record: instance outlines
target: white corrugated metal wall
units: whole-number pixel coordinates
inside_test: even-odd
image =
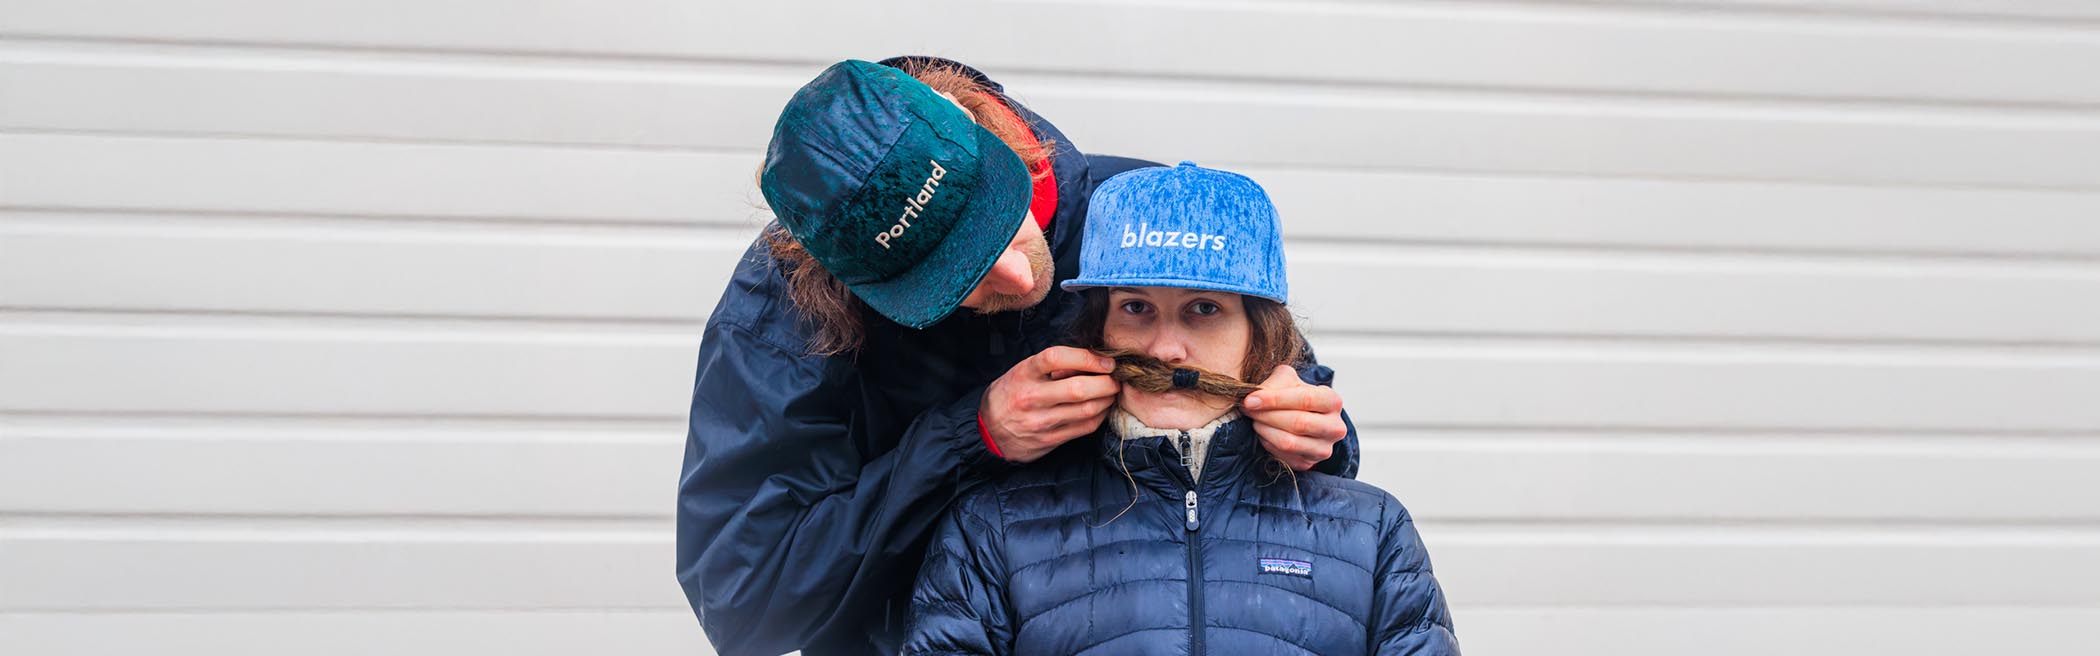
[[[990,71],[1089,150],[1242,169],[1267,184],[1284,208],[1298,302],[1363,431],[1367,479],[1391,488],[1418,513],[1472,654],[2089,654],[2100,617],[2100,4],[2043,0],[1116,2],[854,2],[0,0],[0,654],[671,654],[706,650],[671,576],[669,522],[696,334],[736,254],[760,225],[750,176],[786,94],[833,59],[917,52],[951,55]]]

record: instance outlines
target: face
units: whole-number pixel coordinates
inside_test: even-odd
[[[1046,240],[1031,211],[1001,256],[960,305],[985,315],[1034,307],[1048,296],[1054,273],[1054,262],[1050,256]],[[947,93],[939,93],[976,122],[978,118],[955,97]]]
[[[1049,293],[1054,275],[1054,265],[1046,241],[1031,212],[1022,222],[1022,226],[991,268],[961,304],[982,315],[1029,308],[1043,301]]]
[[[1103,340],[1109,348],[1134,350],[1172,364],[1186,365],[1236,377],[1242,369],[1253,335],[1241,295],[1235,293],[1177,288],[1140,287],[1109,290],[1109,310],[1103,329]],[[1174,429],[1201,427],[1233,408],[1233,400],[1184,392],[1147,393],[1125,385],[1117,403],[1150,427]]]

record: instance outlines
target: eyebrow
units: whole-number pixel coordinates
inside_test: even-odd
[[[1206,300],[1219,303],[1223,295],[1233,293],[1206,289],[1184,288],[1173,288],[1177,289],[1184,289],[1191,293],[1190,300]],[[1149,299],[1154,290],[1167,288],[1143,287],[1118,287],[1108,287],[1109,293],[1123,292]]]

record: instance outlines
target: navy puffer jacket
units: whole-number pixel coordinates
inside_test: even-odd
[[[906,654],[1402,654],[1459,654],[1445,600],[1432,574],[1428,555],[1406,510],[1389,494],[1366,483],[1318,473],[1287,475],[1263,451],[1245,419],[1221,426],[1209,445],[1201,481],[1193,491],[1174,436],[1122,440],[1106,429],[1094,439],[1071,442],[1041,461],[963,496],[939,526],[913,595]]]

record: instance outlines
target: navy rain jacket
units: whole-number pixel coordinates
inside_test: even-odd
[[[1033,309],[981,317],[966,310],[924,330],[910,330],[869,311],[865,345],[856,353],[837,356],[807,355],[812,331],[785,295],[785,284],[761,237],[746,253],[703,330],[676,513],[676,576],[716,650],[726,656],[802,651],[813,656],[896,652],[902,638],[908,595],[936,521],[956,496],[1008,467],[981,442],[977,413],[984,387],[1019,362],[1063,338],[1063,322],[1079,309],[1079,296],[1053,286],[1047,301]],[[1033,125],[1038,138],[1056,143],[1052,167],[1059,195],[1048,238],[1059,282],[1075,276],[1087,201],[1095,185],[1118,172],[1157,163],[1082,154],[1054,126],[1010,99],[1008,105]],[[1358,454],[1353,431],[1321,468],[1353,477]],[[1316,366],[1301,373],[1319,383],[1329,372]]]
[[[1315,654],[1325,656],[1363,654],[1458,655],[1447,606],[1409,513],[1389,494],[1366,483],[1312,472],[1291,478],[1262,450],[1247,419],[1221,426],[1209,444],[1201,481],[1193,483],[1181,455],[1188,434],[1123,440],[1105,428],[1095,439],[1074,440],[1044,459],[962,497],[937,530],[914,593],[905,654],[1071,655],[1076,654]]]

